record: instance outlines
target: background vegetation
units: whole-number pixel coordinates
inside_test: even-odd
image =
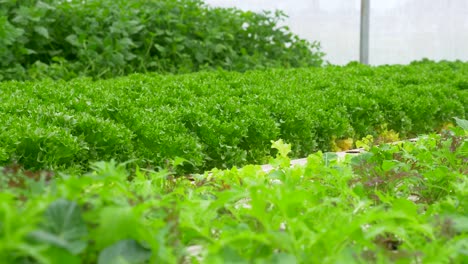
[[[287,27],[281,26],[281,22],[286,16],[280,12],[272,13],[268,12],[260,13],[222,8],[211,8],[198,0],[74,0],[70,1],[56,0],[1,0],[0,5],[0,80],[28,80],[49,77],[56,79],[70,79],[77,76],[90,76],[94,78],[106,78],[138,72],[161,72],[180,73],[219,68],[228,70],[241,71],[271,67],[282,67],[321,66],[323,55],[320,51],[318,43],[310,43],[291,33]]]

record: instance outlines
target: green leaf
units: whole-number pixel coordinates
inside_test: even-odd
[[[468,217],[466,216],[451,216],[453,217],[454,227],[458,232],[464,233],[468,233]]]
[[[323,154],[323,159],[325,166],[331,166],[336,164],[338,159],[338,155],[336,153],[332,152],[327,152]]]
[[[39,8],[51,10],[55,10],[56,8],[54,6],[47,4],[42,1],[38,1],[36,5],[37,8]]]
[[[72,254],[68,251],[62,248],[54,247],[50,247],[46,252],[47,257],[48,257],[52,264],[53,263],[57,263],[76,264],[80,264],[81,262],[80,257]]]
[[[365,152],[354,156],[352,156],[351,160],[351,164],[356,165],[358,165],[366,162],[374,156],[374,154],[370,152]]]
[[[48,28],[46,28],[42,26],[36,26],[35,28],[34,26],[34,31],[40,35],[47,39],[49,39],[49,33],[47,29]]]
[[[290,254],[283,253],[279,253],[274,255],[273,256],[270,263],[281,264],[294,264],[298,263],[298,262],[295,256]]]
[[[14,43],[19,36],[23,35],[25,31],[23,29],[14,27],[10,22],[9,22],[7,17],[0,16],[0,45],[10,45]]]
[[[454,117],[455,120],[458,126],[462,128],[464,130],[468,130],[468,120],[462,119],[460,119],[456,117]]]
[[[220,250],[219,255],[222,259],[224,263],[247,263],[247,261],[243,259],[243,258],[236,250],[229,246],[225,246]]]
[[[175,157],[174,161],[173,162],[173,166],[176,167],[185,163],[186,162],[190,163],[191,162],[183,158],[179,157]]]
[[[154,44],[154,46],[159,52],[164,53],[166,52],[166,48],[158,44]]]
[[[80,45],[79,40],[78,42],[78,37],[76,35],[72,34],[68,36],[65,39],[67,42],[74,46],[79,47]]]
[[[382,163],[382,168],[384,172],[386,172],[392,170],[394,168],[398,165],[398,162],[397,161],[389,160],[384,160]]]
[[[144,263],[151,258],[151,251],[147,249],[142,247],[137,241],[133,240],[121,240],[110,246],[104,249],[99,255],[98,264],[133,264]]]
[[[25,48],[21,50],[23,51],[22,52],[27,55],[36,54],[37,54],[37,52],[33,50]]]
[[[279,153],[279,155],[283,157],[287,157],[288,155],[291,151],[291,144],[287,144],[281,139],[280,139],[276,141],[271,141],[272,144],[272,148],[277,149]]]
[[[4,148],[0,147],[0,162],[4,162],[8,160],[9,158],[9,156]]]
[[[216,44],[214,49],[215,53],[220,53],[227,48],[223,45],[221,44]]]
[[[98,235],[96,239],[96,245],[103,247],[123,239],[135,237],[139,223],[137,219],[137,216],[132,209],[132,207],[106,207],[101,210],[97,220],[99,225],[96,231]]]
[[[78,205],[74,202],[63,199],[59,199],[50,204],[44,215],[44,223],[42,229],[35,231],[30,234],[30,237],[37,241],[50,244],[65,249],[74,254],[79,254],[85,249],[87,244],[84,238],[88,235],[86,225],[83,219]]]

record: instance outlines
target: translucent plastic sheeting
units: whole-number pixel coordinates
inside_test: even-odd
[[[406,64],[412,61],[427,58],[434,60],[458,60],[468,61],[468,0],[370,0],[371,4],[370,19],[370,39],[369,62],[374,65],[385,64]],[[311,41],[320,41],[324,52],[328,54],[325,59],[334,64],[345,64],[359,59],[359,32],[360,0],[204,0],[212,6],[233,7],[254,11],[279,9],[285,11],[289,18],[286,22],[293,32]]]

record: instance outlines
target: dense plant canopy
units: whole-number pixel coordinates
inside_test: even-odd
[[[71,0],[67,1],[59,0],[1,0],[0,5],[0,80],[26,80],[50,77],[56,79],[68,79],[78,76],[90,76],[96,78],[106,78],[138,72],[165,72],[178,73],[220,68],[228,70],[242,71],[270,67],[281,67],[318,66],[323,62],[318,43],[309,43],[292,33],[280,23],[286,16],[280,12],[255,13],[231,8],[212,8],[197,0]]]
[[[432,134],[421,138],[418,142],[374,147],[367,153],[340,161],[334,153],[317,153],[310,155],[305,166],[290,168],[287,155],[291,147],[279,140],[272,145],[278,149],[278,155],[272,162],[274,169],[266,174],[258,165],[191,176],[191,180],[185,177],[174,178],[168,171],[155,172],[138,170],[130,175],[122,164],[100,162],[93,164],[93,171],[85,175],[70,175],[60,174],[52,178],[46,173],[33,173],[6,166],[0,173],[0,263],[128,263],[390,263],[466,263],[468,247],[468,149],[467,130],[453,129],[439,135]],[[468,130],[468,121],[464,121]]]
[[[250,163],[261,164],[271,155],[270,140],[283,139],[293,145],[292,157],[303,157],[318,150],[334,150],[341,140],[358,140],[368,135],[389,137],[394,139],[407,137],[434,131],[453,121],[453,117],[465,118],[468,108],[468,91],[466,87],[468,72],[468,63],[456,62],[424,62],[406,66],[392,66],[370,67],[358,65],[303,69],[252,71],[246,73],[218,72],[175,75],[140,74],[108,80],[77,79],[72,81],[12,82],[0,82],[0,164],[18,163],[29,169],[50,169],[74,167],[87,170],[90,162],[114,159],[120,162],[131,160],[143,167],[165,166],[168,160],[185,159],[183,170],[191,172],[217,167],[223,168]]]

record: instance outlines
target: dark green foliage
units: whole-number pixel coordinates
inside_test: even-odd
[[[200,73],[175,76],[170,75],[140,74],[109,80],[93,81],[89,79],[77,79],[72,81],[12,82],[0,82],[0,164],[17,163],[33,169],[77,166],[86,170],[90,161],[115,159],[119,161],[134,160],[143,167],[166,166],[168,160],[180,157],[189,161],[182,164],[183,171],[197,171],[215,167],[222,168],[249,163],[262,164],[271,155],[270,140],[281,138],[293,144],[292,157],[303,157],[317,150],[331,150],[333,138],[349,138],[360,139],[368,135],[379,136],[383,124],[405,137],[433,131],[448,122],[454,122],[453,117],[465,118],[468,110],[468,91],[457,89],[457,79],[468,74],[468,64],[459,62],[417,64],[410,66],[385,66],[379,67],[355,66],[284,70],[250,71],[244,74],[224,72]]]
[[[259,13],[247,12],[235,9],[209,8],[200,0],[84,0],[74,0],[70,1],[50,0],[37,1],[1,0],[0,5],[0,80],[26,80],[50,77],[56,79],[68,79],[78,76],[89,76],[97,78],[110,77],[149,71],[178,73],[220,68],[230,70],[242,71],[270,67],[283,67],[318,66],[323,62],[318,43],[310,43],[292,34],[288,28],[278,25],[286,16],[282,13]]]

